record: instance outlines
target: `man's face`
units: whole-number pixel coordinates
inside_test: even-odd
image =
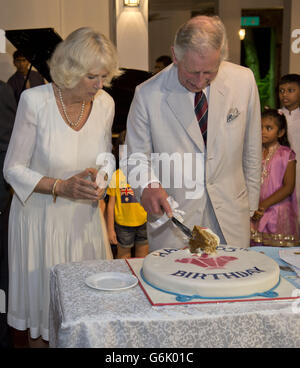
[[[279,97],[281,105],[288,109],[290,111],[292,111],[299,107],[300,103],[300,89],[299,85],[295,82],[291,82],[289,83],[281,84],[279,87]]]
[[[27,74],[29,64],[28,60],[23,57],[24,56],[18,56],[14,61],[15,67],[16,67],[18,72],[23,74]]]
[[[200,91],[209,85],[216,76],[220,65],[220,50],[208,50],[204,56],[194,51],[190,50],[187,51],[181,60],[177,60],[173,50],[174,65],[177,65],[178,71],[178,78],[180,82],[185,88],[191,92],[195,93]]]

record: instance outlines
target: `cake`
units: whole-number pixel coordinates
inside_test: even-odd
[[[199,254],[191,253],[189,249],[180,249],[168,248],[155,251],[146,256],[144,260],[141,273],[145,282],[158,289],[176,295],[179,301],[195,298],[237,298],[249,296],[260,295],[272,297],[277,295],[271,291],[278,285],[280,272],[278,264],[266,255],[253,251],[247,248],[238,248],[227,246],[218,246],[215,254],[209,254],[203,253]]]
[[[211,254],[216,252],[216,248],[220,243],[219,237],[209,229],[200,227],[200,226],[195,225],[192,232],[193,238],[189,240],[190,250],[193,253],[198,253],[200,249],[201,250],[207,254]]]

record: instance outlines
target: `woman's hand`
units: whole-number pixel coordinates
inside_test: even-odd
[[[92,168],[88,168],[80,173],[73,176],[68,179],[59,181],[56,186],[56,193],[58,196],[65,197],[73,199],[84,199],[97,201],[101,199],[105,192],[105,188],[99,188],[96,183],[97,169]]]

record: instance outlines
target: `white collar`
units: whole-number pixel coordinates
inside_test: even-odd
[[[202,90],[205,94],[207,101],[208,104],[209,102],[210,86],[210,85],[208,86]],[[189,95],[193,105],[194,105],[195,95],[195,93],[193,92],[189,92]]]
[[[291,111],[290,111],[284,107],[283,106],[282,110],[284,113],[287,119],[288,120],[292,121],[293,120],[298,120],[300,117],[300,107],[297,108]]]

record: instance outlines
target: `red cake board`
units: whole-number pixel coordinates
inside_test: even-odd
[[[126,260],[128,266],[132,272],[138,279],[139,285],[148,299],[152,306],[180,305],[191,304],[219,303],[245,302],[262,301],[287,300],[291,300],[300,298],[299,293],[295,293],[298,295],[293,297],[293,291],[297,288],[281,276],[280,285],[274,290],[279,295],[274,298],[263,297],[258,296],[242,298],[232,299],[197,299],[192,301],[184,302],[180,302],[176,301],[176,296],[171,294],[165,293],[154,288],[147,284],[142,278],[140,273],[144,258],[131,258]]]

